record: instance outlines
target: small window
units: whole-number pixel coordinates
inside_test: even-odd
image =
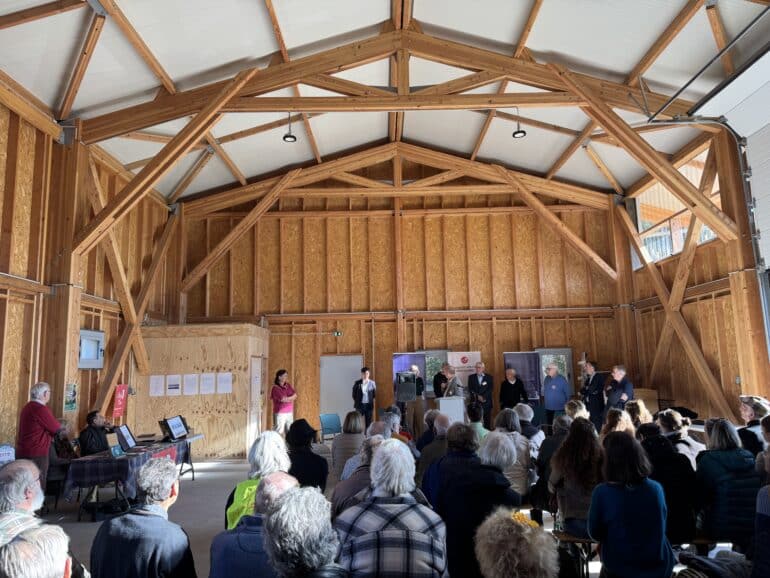
[[[104,365],[104,351],[105,333],[101,331],[88,330],[82,329],[80,332],[80,346],[78,366],[79,369],[102,369]]]

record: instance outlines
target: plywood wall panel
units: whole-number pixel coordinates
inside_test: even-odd
[[[444,265],[446,269],[446,308],[450,310],[459,309],[465,309],[469,308],[468,293],[468,265],[466,257],[466,246],[467,242],[465,224],[465,218],[457,216],[445,216],[443,220],[443,249],[445,258]]]
[[[19,128],[18,151],[14,200],[13,221],[13,236],[18,239],[25,240],[29,239],[31,226],[32,184],[34,179],[36,130],[26,122],[21,122]],[[29,246],[29,242],[14,242],[10,262],[10,273],[24,278],[27,274]]]
[[[370,273],[370,279],[372,295],[372,310],[381,311],[393,310],[396,306],[395,283],[393,272],[394,268],[394,247],[393,218],[389,217],[370,218],[369,231],[369,244],[371,268]]]
[[[231,292],[232,300],[232,310],[234,315],[248,315],[252,313],[254,308],[254,293],[253,289],[255,272],[254,271],[254,251],[253,234],[249,232],[241,237],[234,245],[228,257],[230,259],[232,286]]]
[[[443,241],[443,219],[439,217],[427,217],[423,219],[424,227],[425,255],[425,271],[427,298],[427,309],[443,309],[447,308],[446,295],[444,283],[446,272],[444,264]]]
[[[209,311],[211,316],[225,316],[229,314],[230,285],[230,268],[229,255],[226,254],[215,263],[207,274],[207,281],[209,289]],[[209,224],[209,250],[213,249],[231,230],[230,220],[212,220]]]
[[[259,255],[260,277],[259,295],[260,299],[259,306],[259,311],[263,313],[275,313],[280,312],[280,293],[281,289],[280,283],[281,254],[279,224],[279,220],[262,220],[259,224]]]
[[[540,294],[539,265],[537,254],[537,228],[539,224],[538,218],[530,214],[512,215],[513,227],[513,258],[515,266],[515,281],[516,303],[518,308],[532,308],[541,306],[542,297]]]
[[[407,309],[416,310],[422,310],[427,309],[426,297],[425,256],[424,218],[402,218],[401,223],[402,229],[401,233],[402,243],[404,290],[404,305]]]
[[[351,307],[350,291],[351,281],[349,232],[347,219],[337,218],[329,218],[326,224],[327,242],[326,247],[329,277],[328,281],[329,291],[329,300],[328,309],[335,312],[350,311]]]
[[[515,285],[515,275],[512,246],[511,219],[510,215],[489,215],[489,236],[492,289],[493,293],[491,303],[494,308],[514,308],[516,305],[514,283]]]
[[[564,271],[566,284],[565,301],[568,306],[589,306],[591,302],[591,288],[589,278],[589,266],[579,253],[569,243],[562,243]],[[561,218],[570,229],[581,238],[585,239],[583,213],[562,213]]]
[[[303,313],[304,282],[303,275],[303,245],[301,221],[297,219],[281,219],[281,246],[283,258],[281,263],[282,269],[282,287],[281,291],[282,305],[282,311],[289,313]]]
[[[303,228],[303,262],[304,302],[305,310],[311,312],[321,312],[326,310],[327,288],[326,254],[325,249],[326,241],[325,237],[326,231],[325,222],[320,219],[305,219],[302,224]]]
[[[474,309],[492,309],[492,281],[490,261],[490,229],[487,215],[474,215],[466,217],[465,225],[467,249],[469,284],[469,308]]]
[[[206,222],[202,220],[188,220],[186,223],[187,234],[190,239],[198,239],[200,242],[192,243],[188,243],[187,250],[187,271],[191,270],[206,256],[206,246],[205,242],[206,230]],[[205,315],[205,299],[206,285],[204,280],[199,282],[188,292],[187,301],[188,313],[193,316],[200,316]]]
[[[350,285],[351,297],[351,311],[370,311],[371,293],[371,285],[370,276],[371,264],[369,260],[369,234],[368,218],[353,218],[348,221],[350,248],[351,281]]]

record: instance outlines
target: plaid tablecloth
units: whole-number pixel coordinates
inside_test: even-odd
[[[87,488],[119,481],[124,494],[128,499],[136,498],[136,476],[143,464],[153,457],[169,457],[175,460],[176,465],[187,462],[189,452],[188,443],[185,439],[176,442],[160,443],[149,446],[142,447],[140,451],[133,451],[117,458],[111,456],[110,452],[103,452],[74,460],[70,464],[64,490],[64,496],[70,501],[78,488]]]

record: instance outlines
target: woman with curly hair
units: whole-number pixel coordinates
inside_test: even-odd
[[[536,523],[530,520],[523,514],[502,506],[489,516],[477,530],[475,542],[475,550],[483,578],[509,578],[513,576],[525,576],[529,578],[557,578],[559,571],[557,548],[555,540]]]
[[[639,399],[633,399],[626,403],[625,409],[628,413],[635,428],[638,428],[641,424],[650,423],[653,421],[653,417],[647,408],[643,400]]]
[[[557,497],[559,511],[567,533],[577,537],[588,538],[587,525],[588,514],[591,503],[591,495],[596,485],[602,481],[603,450],[599,442],[592,423],[587,419],[579,417],[572,422],[567,437],[552,458],[549,488]]]
[[[611,432],[621,431],[626,433],[633,437],[635,436],[635,429],[630,416],[625,410],[614,408],[610,408],[607,414],[605,423],[600,433],[600,437],[602,440]]]

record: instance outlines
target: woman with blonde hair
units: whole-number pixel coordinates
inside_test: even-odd
[[[625,411],[628,413],[635,428],[638,428],[641,424],[650,423],[653,421],[652,415],[647,408],[643,400],[639,399],[634,399],[626,402]]]
[[[573,419],[573,420],[579,417],[591,420],[590,419],[590,414],[587,409],[585,405],[582,401],[573,399],[569,401],[565,405],[565,413]]]
[[[333,480],[340,480],[344,466],[347,460],[358,453],[365,438],[364,433],[365,418],[359,411],[351,411],[346,414],[342,429],[342,433],[335,436],[332,442],[331,454],[332,456],[332,471],[334,476]]]
[[[622,431],[627,433],[633,437],[635,436],[635,428],[628,412],[615,408],[610,408],[607,413],[606,420],[599,437],[603,438],[608,434],[615,431]]]
[[[697,469],[696,457],[700,452],[705,450],[706,446],[689,436],[687,432],[691,422],[689,418],[682,416],[680,412],[670,408],[658,413],[657,422],[661,428],[661,432],[670,440],[677,452],[687,456],[694,470]]]

